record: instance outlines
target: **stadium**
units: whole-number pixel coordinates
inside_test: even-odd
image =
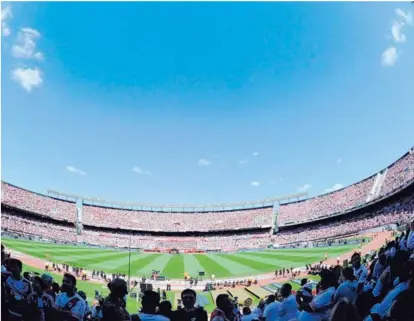
[[[1,2],[1,10],[1,214],[1,321],[414,321],[414,158],[413,51],[414,13],[412,3],[290,2],[121,2]]]
[[[395,229],[404,230],[412,217],[414,206],[414,152],[411,148],[407,153],[383,170],[348,187],[309,199],[302,193],[281,198],[234,204],[198,205],[185,206],[120,203],[51,191],[46,195],[37,194],[2,181],[2,242],[13,252],[18,254],[24,263],[36,269],[50,268],[64,264],[84,269],[78,277],[96,282],[102,281],[101,270],[108,276],[121,275],[127,277],[131,285],[146,277],[151,287],[170,290],[168,295],[174,295],[175,291],[190,286],[198,290],[211,290],[205,301],[210,304],[219,293],[228,292],[242,301],[248,298],[258,300],[278,287],[278,278],[290,281],[294,288],[299,288],[296,279],[312,263],[346,261],[356,249],[365,254],[380,247]],[[135,307],[136,301],[132,300],[129,304]],[[88,285],[88,291],[95,287]]]

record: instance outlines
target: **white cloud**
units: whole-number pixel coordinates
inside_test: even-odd
[[[37,68],[18,68],[12,71],[12,79],[18,83],[26,90],[30,93],[33,88],[38,87],[42,84],[43,80],[41,75],[41,71]]]
[[[338,183],[336,184],[335,184],[330,188],[326,189],[325,192],[330,192],[343,188],[343,185]]]
[[[8,22],[12,17],[12,13],[11,6],[9,5],[7,5],[3,8],[1,8],[1,25],[2,35],[6,37],[10,35],[11,34],[11,30],[8,24]]]
[[[203,159],[199,159],[198,164],[200,166],[208,166],[212,163],[210,161],[202,158]]]
[[[247,159],[241,159],[243,160],[239,160],[238,163],[241,164],[245,164],[249,162],[249,160]]]
[[[257,157],[259,154],[259,152],[255,152],[254,151],[253,156]]]
[[[15,45],[13,45],[12,50],[12,55],[17,58],[28,59],[42,60],[44,55],[40,52],[36,52],[36,41],[41,35],[37,30],[30,28],[23,28],[19,31]]]
[[[251,183],[250,181],[250,185],[256,187],[260,186],[260,183],[256,181],[252,181]]]
[[[72,166],[66,166],[66,170],[70,172],[78,174],[84,176],[86,176],[86,173],[83,171]]]
[[[405,13],[402,9],[398,8],[396,10],[395,8],[395,13],[404,20],[404,22],[410,25],[413,25],[413,17],[411,13],[409,12]]]
[[[299,193],[303,193],[310,189],[313,186],[309,184],[304,184],[304,185],[298,188],[297,190]]]
[[[388,47],[382,54],[381,61],[383,66],[389,66],[387,67],[394,66],[399,56],[396,48],[394,47]]]
[[[336,163],[338,165],[339,165],[344,161],[340,158],[337,158]]]
[[[151,172],[147,171],[144,170],[137,166],[134,166],[132,170],[134,172],[138,174],[143,175],[151,176]]]
[[[391,31],[392,35],[393,38],[396,43],[402,43],[406,41],[406,35],[402,33],[402,27],[404,26],[404,22],[394,21],[392,25]]]

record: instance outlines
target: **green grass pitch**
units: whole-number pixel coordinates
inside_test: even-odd
[[[356,245],[348,245],[311,249],[267,250],[262,251],[228,254],[183,254],[177,255],[138,253],[134,252],[131,255],[131,275],[139,277],[144,275],[149,276],[153,269],[160,270],[162,275],[172,278],[182,278],[185,271],[195,276],[198,271],[205,271],[207,275],[215,274],[217,278],[226,278],[272,272],[277,268],[302,266],[307,263],[313,263],[324,258],[326,253],[330,257],[336,257],[353,250]],[[128,273],[128,253],[114,250],[52,244],[29,241],[2,238],[2,243],[9,248],[36,257],[48,260],[53,260],[58,263],[66,263],[83,267],[89,270],[102,269],[108,273],[113,272]],[[79,290],[85,291],[91,304],[94,294],[94,290],[99,290],[105,297],[109,292],[106,285],[79,280],[77,286]],[[204,296],[207,300],[206,311],[211,312],[214,308],[213,296],[208,292],[199,292],[198,294]],[[139,310],[140,304],[137,300],[128,297],[127,308],[131,313],[135,313]],[[167,297],[176,309],[179,291],[169,291]],[[256,305],[259,300],[244,289],[236,289],[247,297],[251,297]],[[25,265],[23,270],[42,273],[45,271]],[[62,275],[51,273],[59,284],[62,280]],[[295,290],[298,284],[290,282]]]
[[[207,277],[213,274],[218,278],[229,278],[241,276],[256,275],[272,272],[276,269],[303,266],[307,263],[313,263],[322,260],[327,253],[329,257],[336,257],[350,251],[356,247],[355,245],[305,249],[294,249],[266,250],[253,252],[200,254],[182,254],[174,255],[131,252],[131,276],[139,277],[151,275],[152,270],[160,270],[160,274],[172,279],[182,279],[185,271],[192,276],[197,276],[199,271],[205,271]],[[128,274],[129,261],[128,252],[104,249],[91,248],[80,246],[61,245],[3,238],[2,243],[14,250],[36,257],[56,262],[82,267],[88,270],[103,270],[107,273],[123,273]]]

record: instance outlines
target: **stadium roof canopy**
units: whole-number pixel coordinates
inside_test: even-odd
[[[244,209],[271,206],[283,202],[307,198],[308,194],[304,193],[291,194],[286,196],[269,198],[254,201],[214,204],[153,204],[129,202],[121,202],[113,201],[97,198],[81,196],[80,195],[63,193],[53,190],[48,190],[47,193],[51,197],[68,201],[73,200],[77,201],[81,200],[84,205],[90,205],[128,209],[135,209],[137,208],[141,210],[146,209],[171,209],[169,210],[180,209],[194,210],[196,209],[204,211],[208,209],[218,210],[219,209]]]

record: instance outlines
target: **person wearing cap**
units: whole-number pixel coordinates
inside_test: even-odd
[[[126,281],[120,278],[114,278],[108,285],[110,293],[105,299],[102,305],[102,309],[103,321],[123,321],[130,320],[130,316],[126,308],[126,298],[128,293]]]

